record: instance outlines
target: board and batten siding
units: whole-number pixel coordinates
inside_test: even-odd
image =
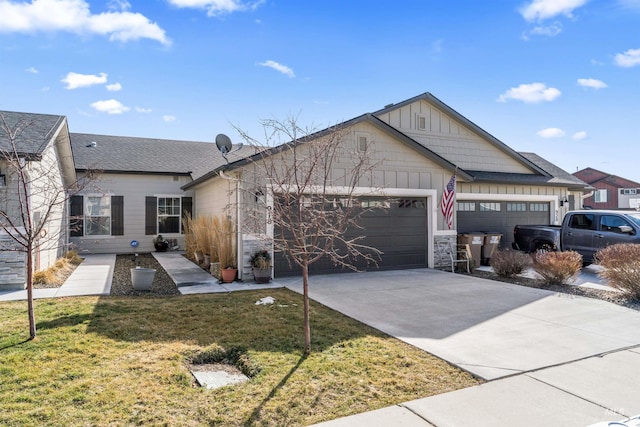
[[[146,218],[146,203],[147,197],[165,196],[184,197],[193,197],[193,191],[184,192],[179,188],[190,181],[190,177],[180,176],[132,174],[102,174],[86,189],[78,195],[91,195],[100,194],[114,196],[122,196],[123,226],[122,235],[70,237],[70,242],[76,246],[79,253],[123,253],[134,252],[130,244],[133,239],[140,242],[136,252],[149,252],[154,251],[153,240],[156,234],[151,235],[147,234],[145,218]],[[184,248],[184,235],[178,234],[162,234],[167,239],[178,239],[179,247]],[[112,230],[112,234],[117,233],[119,230]]]
[[[463,169],[483,171],[530,174],[534,172],[524,165],[439,109],[424,100],[420,100],[379,115],[378,118],[409,136],[434,152],[450,161]],[[420,117],[424,119],[425,129],[419,127]]]

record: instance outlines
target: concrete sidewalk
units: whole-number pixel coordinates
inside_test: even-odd
[[[480,386],[409,402],[380,410],[322,424],[328,426],[382,426],[393,425],[422,426],[487,426],[506,425],[529,426],[584,426],[601,421],[619,420],[640,413],[637,385],[640,379],[640,312],[601,301],[432,270],[420,270],[317,276],[311,278],[310,297],[317,301],[446,360],[490,382]],[[301,292],[300,279],[280,279],[289,289]]]
[[[33,295],[34,299],[74,296],[93,295],[109,295],[111,287],[116,257],[114,254],[92,254],[90,255],[83,255],[84,260],[67,279],[63,285],[57,288],[33,289]],[[18,290],[16,291],[6,291],[0,292],[0,301],[27,300],[27,290]]]

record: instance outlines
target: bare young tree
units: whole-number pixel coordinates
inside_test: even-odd
[[[64,172],[57,166],[60,156],[71,156],[70,147],[68,152],[62,152],[60,148],[52,145],[48,131],[40,132],[38,125],[33,118],[18,118],[14,115],[7,117],[0,112],[0,163],[5,179],[5,190],[0,201],[0,229],[7,237],[3,241],[1,250],[23,253],[26,261],[26,283],[30,339],[36,338],[36,327],[33,297],[33,277],[36,255],[42,252],[50,255],[60,253],[65,247],[68,228],[67,203],[72,193],[82,187],[76,179],[72,161],[66,163],[71,165],[71,170]]]
[[[291,265],[297,265],[301,270],[303,280],[304,340],[304,353],[309,354],[311,350],[311,337],[309,311],[309,266],[322,259],[329,259],[334,265],[357,271],[355,261],[359,258],[375,265],[380,258],[380,251],[363,243],[364,231],[359,225],[359,218],[370,208],[359,201],[359,197],[371,192],[373,171],[381,162],[373,158],[370,146],[357,147],[353,132],[343,127],[334,127],[314,134],[300,128],[293,117],[284,121],[272,120],[262,120],[266,142],[262,144],[237,128],[245,141],[255,146],[258,152],[243,173],[243,182],[264,195],[267,215],[266,221],[274,226],[273,241],[274,251],[283,253]],[[247,214],[251,219],[264,220],[265,207]]]

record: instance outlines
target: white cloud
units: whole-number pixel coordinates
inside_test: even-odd
[[[107,81],[107,73],[101,73],[98,75],[88,75],[71,72],[69,72],[66,77],[61,80],[64,83],[66,83],[66,89],[70,90],[100,84],[105,84]]]
[[[40,72],[34,67],[30,67],[24,70],[26,71],[26,72],[34,74],[38,74]]]
[[[291,78],[295,77],[294,71],[290,68],[277,62],[270,60],[268,60],[263,62],[259,63],[260,66],[268,67],[273,69],[281,73],[286,75]]]
[[[169,3],[180,8],[193,8],[206,10],[208,16],[214,16],[228,13],[245,11],[250,10],[254,10],[264,4],[265,0],[246,1],[240,0],[169,0]]]
[[[163,115],[162,118],[163,121],[169,123],[173,122],[177,119],[176,118],[175,116],[167,115]]]
[[[616,54],[614,59],[617,66],[628,68],[640,65],[640,49],[630,49],[625,52]]]
[[[110,84],[106,85],[106,89],[109,91],[119,91],[122,89],[122,85],[119,83],[113,83],[115,84]]]
[[[534,35],[539,35],[553,37],[561,33],[562,31],[562,24],[559,22],[554,22],[553,24],[545,26],[536,26],[528,33]]]
[[[118,101],[114,99],[106,100],[97,101],[91,104],[91,107],[97,111],[102,112],[109,114],[121,114],[130,110],[130,108],[124,105]]]
[[[588,0],[533,0],[532,2],[522,7],[519,11],[523,18],[529,22],[536,21],[540,21],[562,15],[567,17],[571,17],[574,10],[582,6],[588,2]]]
[[[600,89],[608,87],[608,85],[604,82],[600,80],[591,78],[581,78],[577,80],[578,85],[585,87],[596,89]]]
[[[547,128],[541,130],[537,132],[537,135],[543,138],[555,138],[562,137],[566,134],[565,133],[564,131],[558,128]]]
[[[579,131],[572,135],[572,139],[578,141],[586,139],[588,136],[587,132],[583,131]]]
[[[560,90],[552,87],[547,88],[545,83],[537,83],[526,84],[522,84],[515,88],[511,88],[505,93],[500,95],[497,101],[500,102],[506,102],[510,99],[522,101],[526,103],[536,103],[544,101],[552,101],[559,97],[561,94]]]
[[[151,113],[152,111],[153,110],[149,108],[135,107],[136,112],[141,113]]]
[[[0,32],[6,32],[33,33],[41,31],[64,31],[76,34],[95,34],[108,36],[109,40],[125,42],[145,38],[158,41],[163,44],[169,45],[170,41],[166,36],[164,30],[141,14],[125,11],[129,3],[121,1],[115,3],[121,11],[112,11],[96,14],[92,14],[88,3],[84,0],[32,0],[28,2],[9,0],[0,0]]]

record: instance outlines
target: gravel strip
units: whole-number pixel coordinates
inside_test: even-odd
[[[140,291],[133,288],[130,269],[135,267],[134,257],[130,254],[117,255],[110,295],[117,296],[142,296],[146,295],[155,296],[168,296],[180,294],[176,285],[170,277],[153,256],[149,253],[138,254],[138,266],[146,268],[153,268],[157,270],[154,279],[151,290],[147,291]]]

